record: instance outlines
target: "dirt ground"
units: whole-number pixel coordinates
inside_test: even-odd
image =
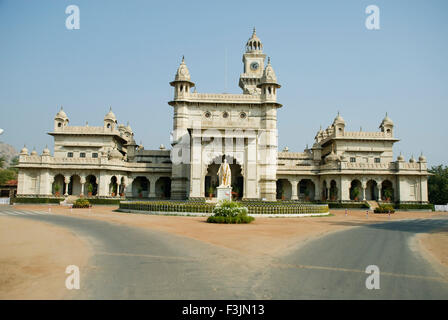
[[[413,218],[426,218],[448,214],[439,212],[398,212],[389,216],[370,213],[367,217],[365,210],[349,210],[345,216],[345,210],[331,210],[332,215],[325,217],[281,218],[257,218],[253,223],[245,225],[232,225],[208,224],[205,217],[163,216],[115,212],[116,206],[96,206],[91,209],[72,209],[60,206],[26,205],[14,205],[15,209],[46,211],[51,207],[51,213],[97,219],[132,226],[153,229],[191,238],[229,249],[252,258],[270,257],[285,254],[290,250],[296,249],[314,238],[333,232],[366,224]],[[0,298],[15,298],[14,292],[20,292],[27,282],[32,284],[37,290],[24,298],[57,298],[56,293],[67,289],[55,286],[67,276],[59,271],[70,264],[83,265],[87,260],[89,247],[69,232],[44,224],[21,219],[0,217],[0,262],[2,266],[0,273]],[[429,251],[434,259],[447,265],[448,233],[444,230],[421,238],[422,248]],[[39,284],[50,279],[55,285],[38,291]],[[25,277],[27,268],[31,268],[36,276]],[[45,269],[51,267],[52,273]],[[58,296],[62,297],[63,291]]]
[[[347,217],[344,210],[331,210],[332,216],[322,217],[280,218],[257,218],[253,223],[244,225],[207,224],[204,217],[166,216],[115,212],[116,206],[96,206],[91,209],[71,209],[60,206],[50,206],[53,213],[86,217],[139,227],[150,228],[192,238],[237,251],[244,254],[253,256],[268,255],[278,255],[283,253],[287,250],[294,249],[315,237],[321,236],[327,233],[361,225],[368,223],[376,223],[411,218],[423,218],[441,215],[448,213],[434,212],[398,212],[389,216],[385,214],[374,214],[370,211],[368,217],[365,210],[347,210]],[[16,209],[43,210],[48,210],[49,206],[16,205]]]
[[[85,266],[91,253],[89,246],[69,231],[45,223],[10,217],[0,217],[0,299],[62,299],[68,291],[65,285],[66,276],[65,271],[67,266],[76,264],[80,269]]]
[[[418,239],[419,243],[422,248],[425,257],[433,263],[441,273],[448,277],[448,228],[441,228],[443,229],[436,230],[430,233],[418,235]]]

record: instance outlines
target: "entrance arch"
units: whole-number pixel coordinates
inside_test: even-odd
[[[276,185],[276,198],[279,200],[290,200],[292,196],[292,186],[288,179],[278,179]]]
[[[149,196],[149,181],[146,177],[142,176],[138,176],[133,180],[132,185],[132,197],[139,198],[148,198]]]
[[[314,182],[310,179],[302,179],[299,184],[298,187],[298,191],[299,199],[303,199],[306,201],[311,201],[315,200],[315,186]]]
[[[360,181],[356,179],[354,180],[352,180],[350,190],[349,189],[350,195],[350,200],[354,200],[357,201],[362,200],[362,185]]]
[[[230,166],[231,174],[231,179],[232,193],[234,197],[238,198],[242,198],[244,194],[244,178],[242,174],[242,166],[238,163],[234,157],[227,155],[223,155],[221,156],[215,157],[207,167],[207,170],[204,179],[204,196],[209,198],[210,190],[216,197],[216,187],[219,186],[218,170],[221,164],[226,159]]]
[[[68,194],[71,195],[80,195],[81,193],[81,186],[80,177],[77,175],[73,175],[70,177],[70,181],[68,187]]]
[[[156,197],[160,199],[169,199],[171,196],[171,179],[168,177],[161,177],[156,181],[155,185],[155,189]]]

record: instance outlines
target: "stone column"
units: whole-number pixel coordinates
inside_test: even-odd
[[[365,201],[366,201],[366,190],[367,186],[365,182],[363,182],[362,185],[362,200]]]
[[[313,180],[313,181],[315,185],[315,189],[314,200],[316,200],[320,201],[322,196],[321,195],[321,188],[320,181],[318,180]]]
[[[291,184],[292,191],[291,196],[291,200],[298,200],[298,192],[297,188],[299,181],[292,179],[293,180],[289,180],[289,181]]]
[[[155,185],[156,185],[157,177],[151,177],[148,179],[150,183],[149,188],[149,198],[156,198]]]
[[[127,183],[125,189],[125,196],[129,198],[133,196],[133,191],[132,186],[134,178],[133,177],[129,177],[127,180]]]
[[[85,196],[84,195],[84,192],[85,188],[86,178],[83,176],[80,177],[81,189],[81,195]]]
[[[327,187],[326,190],[326,199],[327,201],[330,200],[330,187]]]
[[[378,185],[377,183],[378,189],[378,200],[381,201],[382,201],[381,193],[382,189],[382,186],[380,182]]]
[[[68,196],[68,186],[70,182],[70,176],[64,176],[65,187],[65,191],[64,196]]]

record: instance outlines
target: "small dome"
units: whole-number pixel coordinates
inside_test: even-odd
[[[190,83],[192,87],[195,84],[191,82],[191,78],[188,67],[186,65],[184,57],[182,57],[182,61],[177,71],[175,76],[175,80],[169,84],[174,85],[175,83],[176,82],[181,81],[190,82]]]
[[[289,152],[289,149],[286,145],[283,150],[283,152]]]
[[[332,150],[330,154],[325,158],[326,162],[335,161],[340,161],[340,157],[339,156],[335,154],[334,149],[334,143],[332,146]]]
[[[58,119],[67,120],[68,118],[65,112],[64,111],[62,105],[60,111],[56,114],[55,119]]]
[[[397,157],[397,161],[405,161],[404,158],[404,156],[400,153],[401,154]]]
[[[30,155],[35,156],[39,154],[37,152],[34,147]]]
[[[389,117],[387,113],[386,113],[385,117],[382,121],[381,126],[388,125],[392,125],[394,124],[392,120]]]
[[[426,158],[422,153],[419,157],[419,162],[426,162]]]
[[[345,125],[345,120],[341,117],[339,111],[333,122],[333,124],[341,124]]]
[[[28,155],[28,148],[27,150],[26,145],[23,145],[25,146],[21,149],[20,154],[23,155]]]
[[[263,47],[261,40],[258,37],[257,38],[255,26],[251,37],[247,42],[246,45],[246,50],[247,52],[258,51],[262,51]]]
[[[164,145],[162,143],[159,147],[160,150],[165,150],[166,149]]]
[[[110,158],[113,159],[122,159],[123,155],[115,148],[110,152]]]
[[[261,84],[275,84],[279,87],[281,87],[277,84],[277,80],[275,72],[270,62],[270,58],[268,58],[268,62],[266,67],[264,70],[263,75],[261,79]],[[260,87],[260,85],[257,86]]]
[[[50,155],[50,151],[47,146],[43,149],[42,155]]]
[[[414,160],[413,154],[409,160],[409,163],[415,163],[415,158]]]
[[[113,121],[114,122],[118,121],[116,119],[116,118],[115,114],[112,112],[112,108],[110,106],[110,111],[105,115],[104,120],[104,121],[109,120]]]

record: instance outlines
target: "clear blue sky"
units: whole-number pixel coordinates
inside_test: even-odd
[[[45,133],[52,130],[54,116],[62,104],[73,125],[101,125],[103,118],[111,105],[120,123],[130,122],[138,142],[143,141],[145,148],[156,148],[162,143],[169,146],[169,134],[172,128],[172,108],[166,104],[174,95],[169,85],[184,54],[198,92],[225,92],[225,63],[227,55],[227,92],[239,93],[238,79],[242,69],[241,57],[254,25],[264,45],[264,52],[269,55],[282,87],[279,91],[279,100],[284,106],[278,111],[279,149],[288,146],[291,151],[302,151],[307,143],[311,145],[319,126],[328,127],[339,110],[346,121],[348,130],[376,131],[387,110],[395,125],[395,133],[401,140],[395,147],[395,157],[402,151],[406,158],[424,152],[430,164],[447,164],[448,78],[448,1],[365,1],[361,0],[327,1],[126,1],[74,0],[34,1],[0,0],[0,127],[6,130],[0,139],[20,149],[25,142],[30,150],[35,146],[40,153],[47,143],[52,148],[52,138]],[[365,8],[371,3],[380,7],[381,30],[371,31],[365,28]],[[66,30],[65,25],[65,8],[72,3],[80,7],[80,30]]]

